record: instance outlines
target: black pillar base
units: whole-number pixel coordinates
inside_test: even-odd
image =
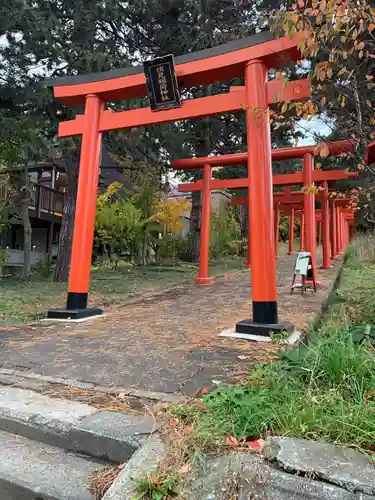
[[[47,318],[52,319],[66,319],[75,320],[82,319],[94,316],[100,315],[104,312],[101,309],[97,308],[70,309],[65,308],[50,310],[47,313]]]
[[[257,323],[249,319],[237,322],[235,330],[236,334],[237,333],[260,336],[266,337],[270,337],[272,333],[276,333],[285,332],[288,334],[292,334],[294,330],[294,326],[288,322],[281,322],[273,324],[271,323]]]
[[[84,293],[68,292],[67,299],[67,303],[66,308],[57,309],[48,311],[47,318],[54,319],[68,319],[75,320],[82,319],[94,316],[100,315],[104,312],[98,308],[87,308],[88,294]]]
[[[253,320],[242,320],[236,324],[236,333],[261,336],[266,337],[270,337],[271,332],[274,333],[279,333],[284,331],[290,335],[294,330],[294,326],[288,322],[279,322],[278,320],[277,301],[253,301],[252,305],[253,307]]]

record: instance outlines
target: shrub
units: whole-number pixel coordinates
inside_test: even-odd
[[[51,276],[53,272],[53,265],[51,262],[45,261],[40,261],[36,264],[35,269],[36,273],[40,275],[42,277],[47,278]]]
[[[221,211],[214,212],[211,217],[211,226],[210,249],[211,258],[218,259],[228,254],[233,255],[239,252],[239,246],[237,243],[240,237],[240,227],[235,217],[233,210],[219,210]]]

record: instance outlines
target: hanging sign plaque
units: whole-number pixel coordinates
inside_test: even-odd
[[[174,60],[173,55],[168,55],[149,61],[144,62],[144,71],[146,78],[146,83],[151,111],[159,111],[167,109],[181,107],[181,102],[178,88],[177,79],[174,67]]]

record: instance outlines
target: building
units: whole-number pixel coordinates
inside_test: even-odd
[[[225,210],[229,208],[230,204],[231,197],[230,193],[224,190],[216,190],[211,192],[211,211],[214,212],[221,210]],[[182,193],[178,191],[177,185],[172,182],[169,182],[169,191],[168,198],[177,198],[182,197],[186,198],[186,200],[191,202],[192,197],[192,193]],[[184,212],[181,222],[184,226],[180,233],[180,237],[184,237],[188,235],[190,224],[191,210]]]
[[[56,159],[30,164],[28,168],[31,191],[27,193],[30,220],[32,229],[32,244],[31,265],[35,265],[39,262],[51,261],[57,256],[59,235],[64,208],[64,200],[67,182],[67,177],[65,173],[65,160],[57,157]],[[24,239],[22,223],[12,223],[8,230],[0,234],[0,249],[7,249],[7,266],[22,266],[24,258],[23,243]],[[131,190],[131,185],[124,176],[123,169],[116,164],[107,151],[103,149],[99,181],[99,188],[102,193],[114,181],[120,182]],[[8,198],[9,194],[14,192],[13,186],[19,174],[16,168],[1,175],[7,175],[7,182],[0,183],[0,201]],[[19,209],[15,206],[10,216],[17,216]]]

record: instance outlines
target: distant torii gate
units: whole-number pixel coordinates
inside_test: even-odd
[[[351,202],[351,198],[334,197],[330,196],[326,185],[314,198],[322,202],[322,210],[314,210],[314,216],[317,222],[321,223],[323,227],[323,269],[328,269],[330,266],[330,247],[332,247],[332,238],[335,238],[335,250],[333,254],[333,258],[345,248],[343,236],[347,229],[343,227],[343,211],[341,207],[345,207]],[[290,219],[290,228],[289,236],[290,240],[294,238],[293,232],[291,230],[294,214],[297,209],[302,215],[304,210],[304,193],[299,191],[287,192],[280,192],[274,193],[275,223],[275,251],[276,257],[278,248],[279,220],[281,214],[286,212]],[[333,225],[332,232],[330,231],[328,202],[334,203],[335,209],[335,220],[340,220],[340,225]],[[231,201],[232,205],[246,205],[248,202],[247,198],[238,198]],[[291,254],[291,246],[289,240],[289,254]],[[302,244],[300,249],[304,249]],[[317,263],[313,261],[315,267]]]
[[[237,332],[269,335],[270,331],[290,329],[291,325],[280,323],[278,319],[276,284],[276,265],[274,260],[271,149],[271,143],[268,107],[274,102],[308,97],[308,82],[303,80],[287,83],[279,81],[268,82],[268,69],[281,67],[285,61],[296,61],[302,58],[298,46],[305,35],[299,34],[292,38],[285,37],[276,39],[268,32],[262,32],[252,37],[231,42],[227,44],[176,58],[175,67],[179,89],[245,77],[245,87],[237,91],[183,101],[180,108],[162,110],[154,114],[149,107],[118,112],[105,109],[105,103],[147,96],[146,80],[142,67],[132,67],[122,70],[90,75],[82,75],[51,80],[48,85],[54,87],[54,96],[69,105],[85,105],[85,113],[70,121],[61,123],[59,127],[59,137],[82,135],[82,142],[73,243],[66,309],[48,312],[49,317],[76,318],[97,314],[102,311],[87,308],[88,295],[99,169],[102,132],[123,129],[245,110],[247,126],[249,186],[253,236],[259,250],[253,261],[253,318],[236,324]]]
[[[226,155],[190,158],[172,161],[172,168],[185,170],[203,168],[204,172],[203,179],[192,183],[179,184],[179,192],[202,191],[202,207],[200,253],[200,263],[196,284],[210,284],[213,279],[209,277],[208,268],[211,202],[211,191],[215,189],[225,189],[248,188],[251,194],[251,183],[248,178],[232,179],[224,180],[212,179],[212,168],[230,165],[238,165],[246,163],[248,159],[248,153],[239,153]],[[272,160],[303,159],[304,170],[291,174],[276,175],[272,177],[273,185],[297,185],[312,186],[314,182],[325,182],[358,176],[356,174],[341,170],[323,171],[314,171],[313,166],[316,145],[291,148],[284,148],[272,150]],[[315,209],[315,197],[313,193],[305,193],[304,198],[304,223],[305,247],[312,255],[314,263],[316,259],[316,246],[314,213]],[[249,213],[248,260],[250,266],[250,253],[253,266],[257,262],[263,261],[262,250],[250,236],[253,232],[257,234],[256,228],[263,224],[257,216],[259,209],[254,206],[255,214]],[[354,144],[348,140],[327,143],[330,156],[335,156],[354,151]],[[329,240],[329,218],[327,213],[325,232],[325,238]],[[326,266],[330,255],[326,253],[324,261]],[[256,192],[258,202],[262,204],[262,199]],[[248,200],[249,206],[253,206],[251,196]],[[254,271],[253,267],[252,277],[254,294]],[[274,234],[271,239],[269,245],[274,241]],[[325,200],[323,205],[327,208]],[[270,219],[273,220],[273,212]]]

